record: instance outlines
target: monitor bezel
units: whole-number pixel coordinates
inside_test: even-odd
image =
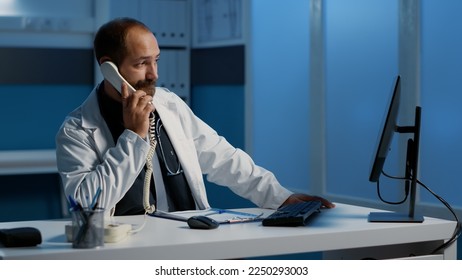
[[[393,85],[391,97],[385,119],[384,123],[383,123],[378,145],[376,145],[376,150],[371,167],[369,178],[369,181],[374,182],[378,182],[386,159],[391,146],[392,141],[394,134],[397,130],[398,124],[398,119],[401,95],[401,77],[398,75],[395,79]]]

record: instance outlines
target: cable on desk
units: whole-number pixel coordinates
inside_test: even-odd
[[[451,238],[440,246],[431,252],[433,254],[439,251],[448,247],[452,244],[458,239],[461,234],[461,223],[457,215],[454,210],[449,203],[440,196],[438,195],[428,187],[424,184],[418,180],[417,179],[417,183],[423,187],[439,200],[439,201],[445,205],[447,209],[451,212],[454,217],[456,222],[456,226],[453,234]]]
[[[147,221],[148,211],[146,211],[143,218],[143,223],[138,228],[130,230],[129,233],[132,234],[139,232],[145,227]]]
[[[462,224],[459,219],[457,215],[451,205],[427,186],[420,181],[416,180],[417,184],[418,184],[424,188],[429,192],[447,208],[451,213],[453,215],[456,222],[456,226],[453,233],[452,237],[447,241],[435,249],[433,250],[431,254],[434,254],[441,250],[445,249],[455,242],[460,236],[462,232]],[[380,194],[378,180],[377,182],[377,188],[380,200],[386,203],[391,204],[401,204],[407,199],[409,190],[406,188],[406,195],[403,201],[399,202],[390,202],[383,200]],[[391,176],[386,173],[382,171],[382,174],[389,178],[393,179],[404,180],[411,180],[412,178],[401,177]]]

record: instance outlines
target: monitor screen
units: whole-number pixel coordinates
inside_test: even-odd
[[[373,182],[377,182],[380,176],[392,141],[393,135],[397,130],[398,124],[397,125],[398,118],[398,114],[400,103],[401,87],[400,76],[398,75],[395,79],[392,89],[391,98],[384,120],[382,131],[379,139],[376,152],[373,161],[370,172],[369,181]]]

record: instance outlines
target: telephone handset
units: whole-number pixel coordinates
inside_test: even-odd
[[[149,135],[149,140],[151,146],[146,159],[146,171],[144,183],[143,194],[143,205],[146,213],[152,214],[155,210],[155,205],[150,205],[149,201],[150,185],[152,173],[153,172],[152,159],[154,155],[157,142],[155,135],[155,115],[151,114],[150,120]],[[105,79],[109,81],[115,88],[121,95],[122,83],[126,84],[130,94],[136,91],[123,77],[119,72],[117,66],[113,62],[107,61],[100,65],[101,71]]]
[[[119,93],[121,95],[122,83],[126,83],[129,93],[132,93],[136,91],[123,77],[119,72],[117,67],[114,63],[110,61],[103,62],[100,66],[101,71],[105,79],[109,81],[116,89]]]

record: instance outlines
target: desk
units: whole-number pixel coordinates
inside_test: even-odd
[[[213,230],[192,230],[183,222],[152,217],[147,217],[147,223],[143,230],[118,243],[106,244],[103,248],[91,249],[72,249],[71,244],[65,242],[64,227],[69,221],[57,220],[0,223],[0,228],[9,228],[29,226],[38,228],[42,234],[43,241],[40,246],[29,248],[0,248],[0,259],[153,259],[227,259],[310,252],[324,252],[324,257],[336,259],[373,258],[396,258],[414,255],[423,258],[456,259],[456,243],[439,254],[428,256],[430,252],[452,236],[456,222],[432,218],[427,218],[420,224],[386,223],[367,223],[367,217],[369,212],[378,210],[342,204],[337,204],[336,208],[323,210],[308,226],[291,228],[283,227],[263,227],[260,222],[225,225]],[[140,225],[143,221],[142,216],[115,217],[120,222]],[[238,210],[254,213],[273,212],[265,209],[251,208]]]

